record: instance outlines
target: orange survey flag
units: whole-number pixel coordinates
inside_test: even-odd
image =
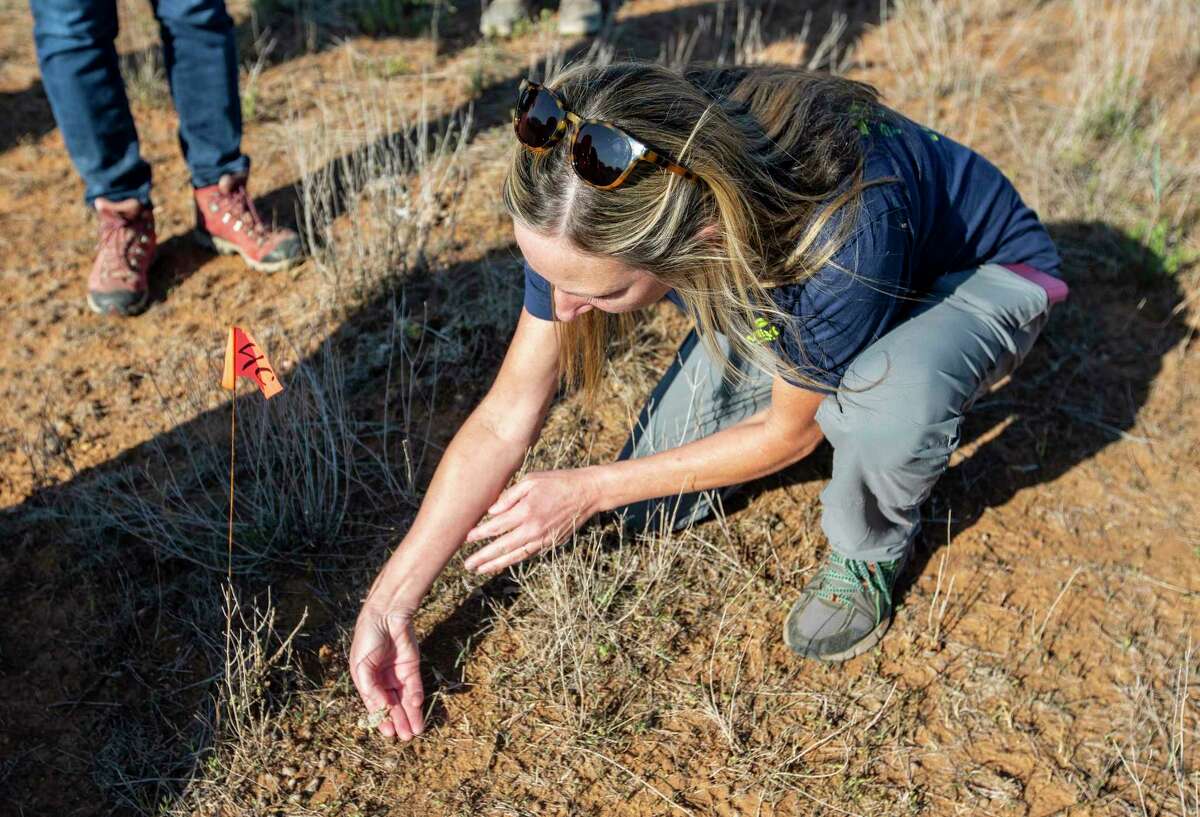
[[[245,377],[257,384],[265,397],[269,399],[284,389],[265,354],[249,332],[238,327],[230,327],[226,349],[221,387],[228,390],[235,390],[237,377]]]

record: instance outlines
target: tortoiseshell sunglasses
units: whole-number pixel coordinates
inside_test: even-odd
[[[536,153],[543,153],[551,149],[563,136],[569,127],[572,131],[569,146],[571,164],[576,174],[586,183],[600,189],[613,189],[623,184],[638,161],[645,161],[688,179],[698,179],[697,175],[685,167],[662,156],[637,139],[611,123],[583,118],[568,110],[554,90],[523,78],[520,84],[517,105],[513,112],[514,129],[521,144]]]

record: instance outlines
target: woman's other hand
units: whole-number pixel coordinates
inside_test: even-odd
[[[494,541],[474,553],[463,562],[467,569],[483,574],[493,574],[509,566],[550,548],[567,537],[600,510],[597,483],[588,473],[588,469],[571,469],[531,473],[501,493],[497,500],[488,510],[489,518],[475,526],[465,537],[468,543],[491,537],[497,537]]]
[[[424,694],[419,668],[420,657],[410,612],[374,608],[368,600],[364,605],[358,617],[349,656],[351,677],[367,709],[369,724],[377,724],[382,734],[390,738],[396,736],[407,741],[424,730],[423,702]]]

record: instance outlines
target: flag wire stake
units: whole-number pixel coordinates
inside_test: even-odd
[[[231,425],[230,448],[229,489],[228,537],[227,556],[227,579],[231,584],[232,578],[232,558],[234,514],[234,476],[235,454],[236,410],[236,386],[231,401]]]

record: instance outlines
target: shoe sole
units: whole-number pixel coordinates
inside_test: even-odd
[[[301,259],[284,259],[280,261],[272,262],[257,261],[248,256],[240,247],[224,239],[199,230],[193,230],[192,239],[202,246],[223,255],[239,255],[245,264],[253,270],[266,273],[272,273],[286,270],[299,263]]]
[[[836,653],[821,655],[809,652],[792,641],[790,637],[790,628],[785,624],[796,612],[801,600],[799,598],[792,606],[784,625],[784,642],[794,652],[803,657],[811,658],[829,663],[840,663],[863,654],[874,648],[880,641],[889,628],[892,620],[891,615],[884,619],[869,633],[846,650]]]
[[[141,299],[123,309],[111,308],[103,308],[98,305],[90,292],[87,295],[87,303],[92,312],[101,315],[118,315],[124,317],[129,317],[137,315],[144,311],[149,301],[149,293],[148,291],[143,294]]]

